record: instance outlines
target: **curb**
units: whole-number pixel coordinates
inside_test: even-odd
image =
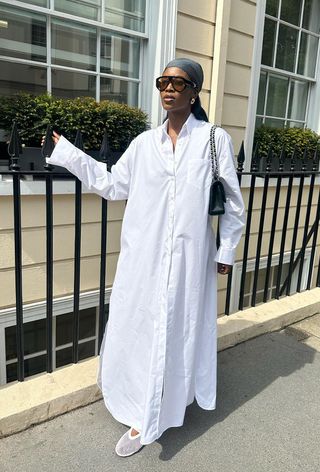
[[[49,374],[41,374],[21,382],[10,383],[0,389],[0,438],[11,435],[70,411],[97,401],[103,397],[96,381],[99,360],[99,356],[57,370]],[[229,316],[224,316],[218,319],[218,352],[253,338],[266,333],[279,330],[296,322],[320,313],[320,287],[300,293],[241,311]]]

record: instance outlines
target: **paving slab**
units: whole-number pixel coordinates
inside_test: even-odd
[[[293,336],[296,340],[300,341],[305,344],[319,352],[320,352],[320,313],[302,320],[287,327],[283,330],[286,334]]]
[[[307,318],[294,324],[291,326],[301,331],[306,333],[310,336],[314,336],[320,339],[320,313],[315,315]]]
[[[9,437],[0,440],[0,472],[92,472],[164,471],[185,472],[320,472],[319,442],[320,432],[320,400],[319,389],[320,367],[320,353],[283,331],[266,334],[218,353],[218,389],[217,410],[206,411],[199,408],[195,402],[187,408],[184,425],[179,428],[170,428],[155,442],[145,447],[137,454],[128,458],[119,458],[114,451],[115,443],[128,428],[112,418],[105,407],[103,401],[96,402]]]

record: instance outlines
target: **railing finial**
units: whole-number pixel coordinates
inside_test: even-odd
[[[107,168],[109,171],[109,160],[111,152],[108,138],[107,131],[108,130],[104,129],[104,133],[100,151],[99,156],[102,162],[106,163],[107,164]]]
[[[237,170],[238,172],[242,172],[243,170],[243,166],[245,159],[244,142],[245,141],[242,141],[240,149],[237,157],[237,161],[238,165]]]
[[[44,159],[48,158],[50,157],[52,153],[54,148],[54,144],[52,138],[52,129],[50,125],[48,123],[47,127],[44,142],[41,150],[41,154]],[[46,170],[50,171],[54,168],[53,167],[52,165],[46,162],[45,161],[44,168]]]
[[[10,169],[12,170],[16,170],[16,171],[20,169],[19,160],[19,156],[21,152],[21,144],[19,135],[17,125],[15,121],[13,121],[13,125],[11,131],[10,138],[8,146],[8,154],[10,155],[11,159]]]
[[[81,129],[78,129],[76,135],[74,143],[74,147],[75,146],[82,151],[84,151],[84,146],[82,134],[80,130]]]

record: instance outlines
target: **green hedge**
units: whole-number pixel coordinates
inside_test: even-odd
[[[280,155],[282,148],[286,151],[287,156],[291,156],[295,148],[296,150],[297,156],[302,158],[306,147],[308,150],[308,157],[312,158],[315,150],[318,146],[320,142],[320,136],[310,129],[292,128],[284,128],[284,129],[268,127],[263,125],[255,131],[255,141],[259,147],[259,154],[262,156],[266,156],[271,145],[274,153]]]
[[[129,106],[108,101],[96,102],[93,98],[85,97],[69,99],[56,98],[46,94],[37,96],[24,93],[8,97],[0,97],[0,128],[10,130],[15,119],[20,133],[22,143],[28,146],[40,146],[41,137],[44,133],[48,124],[72,141],[75,137],[78,128],[83,134],[85,149],[95,150],[100,148],[104,130],[107,129],[111,149],[117,151],[125,150],[129,141],[148,128],[147,115],[140,110]]]

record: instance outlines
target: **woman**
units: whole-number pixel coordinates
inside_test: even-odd
[[[203,72],[200,64],[188,59],[177,59],[170,62],[156,83],[167,118],[163,124],[136,137],[116,164],[107,172],[104,164],[95,161],[56,133],[53,138],[56,146],[48,163],[64,166],[81,180],[87,187],[103,197],[112,200],[127,199],[121,234],[121,249],[110,300],[109,317],[100,351],[100,362],[97,382],[103,393],[105,405],[116,420],[131,427],[116,444],[116,453],[121,456],[129,456],[160,437],[167,428],[183,424],[186,406],[195,400],[202,409],[213,410],[216,405],[216,372],[217,350],[216,342],[217,284],[217,273],[228,274],[234,261],[234,253],[241,236],[245,218],[245,210],[234,165],[234,155],[230,137],[222,128],[217,128],[215,137],[220,177],[226,192],[225,213],[220,216],[220,246],[217,252],[211,218],[208,214],[209,192],[212,179],[209,136],[211,127],[198,97],[203,81]]]

